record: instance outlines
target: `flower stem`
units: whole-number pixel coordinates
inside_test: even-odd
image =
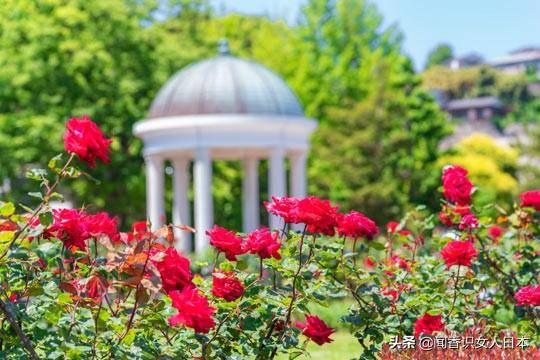
[[[459,276],[461,265],[458,265],[456,276],[454,284],[454,295],[451,308],[445,319],[447,321],[452,313],[455,307],[456,299],[457,301],[457,296],[459,292]]]
[[[4,313],[6,317],[12,328],[20,339],[22,345],[29,354],[30,359],[35,360],[40,360],[37,354],[35,351],[32,343],[22,330],[13,311],[9,302],[5,302],[0,299],[0,311]]]

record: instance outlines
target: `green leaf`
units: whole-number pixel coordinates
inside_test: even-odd
[[[15,210],[15,206],[10,202],[5,202],[1,204],[0,205],[0,215],[5,216],[3,217],[8,217],[14,214]]]
[[[375,241],[372,241],[368,243],[369,247],[370,247],[376,250],[381,251],[385,250],[385,246],[384,245],[380,243]]]

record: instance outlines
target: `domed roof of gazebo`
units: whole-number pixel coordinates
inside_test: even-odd
[[[281,77],[261,64],[230,55],[225,41],[220,46],[220,55],[190,65],[176,73],[161,89],[152,104],[148,115],[149,119],[195,115],[225,114],[280,115],[291,117],[303,117],[304,113],[297,97]]]

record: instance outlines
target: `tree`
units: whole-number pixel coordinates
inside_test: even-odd
[[[313,0],[305,9],[299,33],[303,40],[302,49],[296,58],[298,70],[291,82],[305,104],[307,114],[320,120],[320,127],[315,136],[310,166],[310,192],[331,198],[346,209],[355,208],[376,214],[377,220],[382,221],[397,215],[411,202],[417,204],[426,200],[433,204],[432,192],[436,187],[438,175],[434,165],[438,155],[437,143],[446,133],[446,123],[432,97],[419,88],[419,81],[409,60],[401,54],[401,35],[393,28],[381,29],[382,18],[372,3],[346,0],[336,1]]]
[[[428,69],[435,66],[442,65],[447,61],[452,59],[454,56],[452,47],[449,45],[444,43],[438,45],[433,49],[429,52],[425,68]]]
[[[144,212],[144,181],[140,141],[132,135],[132,124],[144,117],[156,92],[175,70],[202,56],[205,49],[199,45],[190,25],[201,22],[208,17],[200,2],[179,1],[167,8],[153,1],[119,0],[70,1],[54,0],[39,2],[28,0],[5,0],[0,8],[0,47],[0,145],[0,177],[16,179],[10,197],[27,202],[21,193],[26,190],[24,181],[17,177],[25,170],[19,165],[29,162],[45,165],[48,158],[61,150],[61,144],[50,141],[69,117],[87,114],[98,123],[113,140],[112,166],[91,171],[89,176],[75,182],[69,195],[80,206],[78,199],[89,201],[98,209],[103,208],[122,215],[120,220],[140,218]],[[154,15],[158,10],[164,13],[159,16],[176,16],[181,40],[172,41],[171,31],[166,31]],[[103,179],[98,187],[94,186],[92,178]],[[201,14],[198,19],[194,14]]]

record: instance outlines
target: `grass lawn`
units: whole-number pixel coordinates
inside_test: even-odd
[[[345,331],[339,331],[331,336],[334,340],[332,343],[319,346],[311,341],[308,347],[308,349],[311,359],[330,360],[345,360],[360,356],[361,347],[355,338]],[[305,359],[310,358],[307,356],[303,356],[298,359]]]
[[[348,333],[344,331],[338,331],[330,337],[335,340],[331,343],[320,346],[312,342],[309,343],[308,348],[309,355],[304,355],[297,358],[298,359],[330,360],[346,360],[360,356],[360,346],[356,340]],[[278,360],[284,360],[288,359],[287,355],[278,356]]]

